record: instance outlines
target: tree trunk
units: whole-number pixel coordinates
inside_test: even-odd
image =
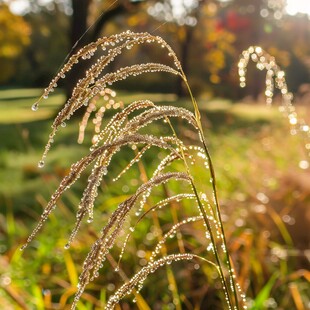
[[[263,4],[262,0],[256,0],[254,6],[255,4],[255,9],[252,18],[252,44],[255,45],[260,45],[262,39],[263,19],[260,14],[261,9],[263,8]],[[258,101],[259,97],[262,92],[264,85],[264,78],[262,78],[262,75],[256,67],[253,73],[253,77],[252,84],[248,86],[249,91],[249,95],[252,96],[254,101]]]
[[[72,4],[73,12],[71,24],[71,40],[70,40],[72,48],[69,54],[74,54],[83,46],[88,43],[88,33],[86,33],[87,29],[87,19],[90,3],[91,5],[91,0],[72,0]],[[85,71],[86,61],[77,63],[68,74],[68,78],[66,84],[66,94],[67,98],[70,98],[74,86],[81,77],[82,73]]]
[[[71,46],[73,46],[70,54],[77,52],[82,47],[91,42],[96,40],[100,35],[105,24],[115,17],[115,16],[129,12],[136,7],[139,3],[138,1],[130,3],[128,0],[118,1],[102,14],[98,18],[93,26],[88,31],[87,19],[89,12],[89,10],[92,0],[72,0],[72,5],[73,11],[71,29]],[[79,79],[82,78],[84,73],[87,69],[89,67],[90,61],[84,60],[74,66],[68,76],[66,87],[66,93],[67,99],[70,98],[73,89]]]
[[[193,37],[194,27],[186,26],[184,27],[185,35],[185,36],[182,42],[181,40],[180,49],[180,59],[184,73],[185,73],[186,77],[188,72],[189,66],[189,55],[192,39]],[[176,93],[179,98],[184,97],[187,92],[184,88],[183,79],[180,77],[178,77],[176,85]]]

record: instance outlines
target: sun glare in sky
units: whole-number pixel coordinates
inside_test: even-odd
[[[299,13],[303,13],[308,15],[309,17],[310,15],[310,0],[287,0],[286,12],[291,15],[295,15]]]
[[[286,0],[287,3],[286,8],[286,12],[290,15],[295,15],[299,13],[302,13],[307,14],[310,18],[310,0]],[[14,14],[22,14],[26,12],[29,8],[29,0],[15,0],[10,2],[10,8]],[[39,0],[39,3],[44,5],[52,1],[50,0]],[[9,2],[8,0],[5,0],[5,2]],[[220,0],[223,1],[225,0]]]
[[[13,13],[18,15],[23,14],[28,11],[30,6],[29,2],[31,1],[27,0],[17,0],[11,1],[5,0],[5,2],[8,2],[10,7],[10,9]],[[40,0],[37,2],[41,5],[47,4],[48,3],[52,1],[50,0]]]

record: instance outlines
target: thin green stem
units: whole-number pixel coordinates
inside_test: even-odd
[[[233,307],[233,303],[232,303],[230,295],[228,286],[224,275],[222,265],[219,254],[217,250],[215,239],[213,235],[213,231],[204,207],[200,200],[197,189],[192,179],[191,180],[191,185],[197,200],[198,204],[199,210],[203,217],[203,219],[208,230],[210,235],[212,246],[213,244],[213,252],[214,252],[217,263],[218,264],[220,277],[224,286],[225,296],[230,307]],[[186,171],[189,176],[191,175],[190,171],[184,152],[182,145],[181,144],[180,149],[181,154],[185,165]],[[170,127],[174,135],[177,139],[177,135],[169,119],[166,116],[166,120]],[[210,157],[209,152],[208,151],[207,153],[208,161]],[[237,303],[237,298],[236,300],[236,305]]]
[[[193,95],[190,87],[184,72],[182,72],[183,78],[191,98],[194,108],[197,123],[203,146],[206,153],[209,166],[213,193],[214,197],[214,202],[217,216],[221,231],[221,235],[224,247],[225,247],[225,251],[228,268],[229,272],[230,280],[232,284],[232,288],[235,300],[235,305],[236,303],[237,310],[239,310],[239,306],[237,292],[236,284],[234,278],[234,274],[229,255],[227,249],[227,244],[220,212],[220,205],[218,199],[216,181],[214,166],[204,136],[201,123],[201,118],[199,110],[198,105]]]
[[[197,198],[198,206],[208,230],[210,234],[211,242],[213,246],[213,250],[219,269],[220,276],[224,286],[224,289],[227,300],[230,306],[233,306],[229,292],[229,289],[224,275],[221,261],[217,249],[215,240],[213,234],[211,225],[209,221],[205,210],[199,198],[197,190],[192,180],[191,183],[194,193]]]

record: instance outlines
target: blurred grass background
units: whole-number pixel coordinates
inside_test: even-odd
[[[216,171],[225,230],[231,255],[238,267],[239,281],[249,299],[250,309],[306,309],[309,305],[309,232],[309,205],[310,201],[309,170],[304,163],[309,159],[303,152],[303,141],[297,136],[290,136],[289,127],[276,106],[270,107],[258,103],[234,102],[215,98],[207,101],[203,99],[197,100],[202,112],[205,135],[209,144]],[[85,176],[68,191],[38,237],[26,251],[22,252],[18,249],[25,241],[50,196],[68,170],[69,165],[86,154],[89,147],[87,143],[80,145],[76,144],[78,120],[73,118],[56,138],[44,168],[39,170],[37,164],[49,134],[51,119],[64,100],[64,95],[60,90],[43,103],[36,113],[29,108],[40,94],[40,89],[11,89],[0,92],[0,137],[1,141],[0,158],[0,242],[0,302],[4,309],[67,309],[74,293],[80,266],[96,234],[96,228],[101,227],[109,213],[128,193],[128,180],[138,178],[134,169],[118,183],[118,188],[109,185],[109,178],[102,183],[95,211],[99,220],[93,225],[85,225],[72,249],[66,252],[63,248],[75,218],[75,211],[86,181]],[[193,304],[200,309],[223,309],[209,268],[177,264],[172,267],[178,283],[179,294],[185,309],[192,309],[187,304]],[[112,269],[105,266],[98,280],[91,284],[79,305],[79,309],[99,309],[105,302],[106,298],[119,282]],[[142,292],[145,299],[152,309],[171,309],[171,295],[164,275],[160,272],[153,275]],[[135,242],[129,244],[129,252],[138,253],[145,250],[139,244],[147,229],[143,223],[135,234]],[[147,94],[147,98],[158,102],[167,103],[176,98],[171,94]],[[125,102],[135,99],[144,98],[146,94],[118,92],[119,98]],[[129,300],[122,303],[122,309],[146,309],[139,305],[135,306]],[[125,255],[126,269],[129,274],[135,263],[129,255]],[[302,106],[298,108],[300,115],[307,117],[306,109]],[[190,107],[190,102],[183,98],[178,104]],[[197,232],[197,240],[204,237]]]
[[[237,69],[240,52],[251,44],[260,45],[274,57],[286,73],[289,90],[293,91],[298,103],[297,111],[309,124],[310,74],[310,12],[303,0],[276,1],[272,0],[233,0],[187,1],[153,0],[143,1],[115,0],[5,0],[0,2],[0,289],[0,309],[68,309],[74,293],[81,264],[97,234],[113,208],[130,194],[130,189],[139,183],[139,169],[132,169],[113,187],[108,175],[103,181],[96,206],[96,221],[91,225],[84,225],[71,250],[65,251],[63,247],[75,219],[75,211],[87,180],[85,176],[68,191],[38,237],[24,253],[18,251],[37,221],[43,208],[72,163],[88,152],[92,129],[87,130],[85,144],[77,145],[79,119],[72,119],[56,138],[43,170],[37,167],[50,131],[52,118],[63,104],[75,81],[85,71],[82,65],[64,82],[58,84],[63,90],[56,90],[35,114],[31,108],[77,41],[80,47],[104,35],[108,36],[128,29],[138,32],[146,31],[163,37],[177,53],[201,109],[204,129],[214,163],[218,180],[219,196],[230,253],[238,271],[240,284],[247,296],[250,309],[310,310],[309,240],[310,208],[309,155],[305,153],[304,143],[299,136],[290,135],[290,128],[276,106],[267,107],[263,102],[265,72],[258,72],[252,63],[248,69],[247,87],[240,90]],[[223,310],[220,285],[213,272],[204,265],[179,263],[171,267],[177,281],[179,298],[184,309]],[[119,84],[118,99],[125,103],[147,98],[157,103],[173,103],[192,109],[180,80],[154,74],[127,80]],[[122,309],[149,309],[173,309],[173,297],[164,271],[160,270],[148,280],[137,305],[128,299],[121,304]],[[122,282],[107,264],[97,281],[90,285],[79,304],[79,309],[101,309],[109,296]],[[147,222],[139,226],[124,258],[126,271],[129,275],[136,266],[142,266],[145,255],[149,255],[147,232]],[[151,46],[125,52],[112,69],[137,62],[157,61],[166,64],[168,55]],[[187,234],[195,236],[187,246],[199,251],[205,238],[197,226],[187,228]],[[114,172],[134,155],[129,152],[111,168]],[[180,130],[185,139],[191,139],[191,132],[181,126]],[[161,214],[161,220],[167,227],[170,215]],[[168,250],[175,250],[175,242],[168,243]],[[140,260],[135,262],[130,254],[137,254]],[[153,164],[151,156],[146,156],[144,161]],[[186,212],[190,205],[178,212]],[[113,257],[118,258],[116,249]],[[159,126],[155,130],[165,130]]]

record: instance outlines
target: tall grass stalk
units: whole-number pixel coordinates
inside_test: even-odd
[[[52,131],[38,166],[43,167],[57,131],[64,126],[74,113],[83,106],[88,106],[87,114],[84,118],[79,140],[83,140],[84,131],[91,113],[101,104],[100,97],[105,97],[107,90],[115,82],[146,73],[165,72],[182,78],[187,88],[192,101],[194,113],[177,106],[158,105],[148,100],[138,100],[121,109],[121,104],[106,103],[105,109],[113,108],[118,109],[102,129],[102,113],[97,112],[96,117],[98,124],[89,153],[71,166],[70,172],[65,176],[47,204],[38,223],[22,248],[23,249],[33,240],[65,191],[75,183],[88,166],[92,165],[92,170],[90,174],[76,214],[76,222],[65,248],[70,247],[76,236],[84,218],[88,216],[87,222],[92,222],[94,205],[102,179],[108,174],[110,165],[115,155],[128,146],[136,150],[136,155],[118,176],[114,177],[115,182],[125,174],[135,163],[141,164],[142,158],[149,149],[155,147],[165,154],[149,179],[144,178],[143,182],[131,196],[117,206],[102,229],[97,240],[92,246],[84,262],[72,308],[74,310],[87,285],[99,276],[99,271],[115,243],[124,231],[126,232],[125,242],[120,254],[119,265],[128,240],[140,221],[152,213],[163,207],[172,207],[172,202],[177,202],[183,208],[186,201],[194,201],[193,214],[179,221],[175,219],[170,230],[166,233],[162,233],[147,264],[136,273],[110,296],[105,309],[113,309],[125,295],[142,289],[145,279],[162,266],[181,261],[198,261],[210,264],[218,273],[222,283],[224,298],[228,310],[246,308],[244,297],[235,279],[235,275],[228,252],[218,198],[215,172],[202,127],[199,109],[181,65],[174,51],[162,38],[146,33],[135,33],[128,31],[119,34],[101,38],[83,48],[70,58],[43,93],[39,100],[31,107],[35,112],[38,108],[40,101],[48,96],[77,62],[92,58],[92,64],[86,72],[84,77],[78,81],[69,100],[59,112],[52,125]],[[175,235],[184,225],[203,221],[206,239],[209,244],[204,254],[213,253],[213,260],[191,252],[169,253],[164,249],[167,237]],[[159,63],[144,63],[128,66],[106,73],[107,66],[125,51],[140,43],[164,48],[171,59],[171,65]],[[172,122],[173,117],[182,120],[190,126],[197,137],[195,145],[186,144]],[[153,189],[163,186],[169,189],[171,182],[178,182],[181,191],[172,196],[151,199]],[[170,129],[170,136],[156,136],[145,132],[144,127],[162,120]],[[194,173],[194,166],[202,161],[199,174],[208,175],[202,183]],[[137,217],[135,225],[129,224]],[[183,167],[177,169],[180,161]],[[162,258],[156,258],[161,252]]]

